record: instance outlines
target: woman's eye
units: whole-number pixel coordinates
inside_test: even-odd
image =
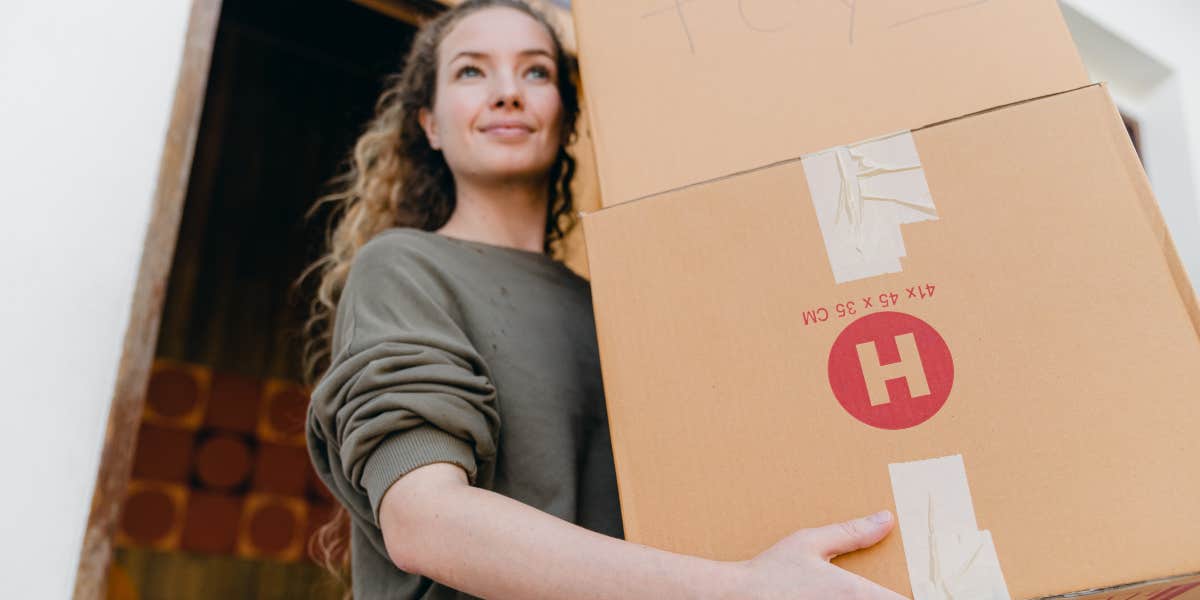
[[[482,76],[482,71],[476,67],[469,65],[460,68],[456,74],[456,78],[473,77]]]
[[[549,69],[543,66],[533,66],[527,72],[527,76],[536,79],[549,79],[552,77]]]

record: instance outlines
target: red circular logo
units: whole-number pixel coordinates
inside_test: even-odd
[[[906,429],[925,422],[938,412],[947,400],[953,383],[954,371],[950,350],[943,339],[929,324],[908,314],[886,311],[865,315],[847,326],[833,343],[828,360],[828,376],[833,393],[844,409],[861,422],[874,427],[892,430]]]

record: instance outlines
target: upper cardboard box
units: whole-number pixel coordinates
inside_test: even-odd
[[[602,197],[606,206],[853,141],[917,127],[981,110],[1087,85],[1089,80],[1054,0],[908,0],[902,1],[820,0],[575,0],[573,4],[582,74],[595,138]]]

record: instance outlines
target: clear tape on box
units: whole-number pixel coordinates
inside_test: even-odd
[[[891,464],[889,468],[898,519],[914,600],[1011,600],[1000,566],[991,532],[979,531],[961,454],[933,459]]]
[[[907,255],[899,225],[938,219],[934,204],[911,132],[907,131],[847,146],[839,146],[801,157],[803,166],[835,281],[841,283],[901,271],[900,258]]]

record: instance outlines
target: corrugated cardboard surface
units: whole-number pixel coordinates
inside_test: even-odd
[[[1084,593],[1058,596],[1047,600],[1195,600],[1200,599],[1200,577],[1192,576],[1187,576],[1161,581],[1157,581],[1092,591]]]
[[[1137,159],[1104,88],[1093,86],[932,126],[913,133],[940,220],[903,226],[908,253],[901,272],[835,286],[800,162],[795,161],[601,210],[584,217],[603,368],[627,538],[666,549],[722,559],[747,559],[793,530],[846,519],[892,505],[888,463],[962,454],[980,528],[991,531],[1013,598],[1042,597],[1200,571],[1200,519],[1195,518],[1200,482],[1194,462],[1200,454],[1200,343],[1195,298],[1183,275]],[[830,345],[847,324],[870,312],[860,299],[894,292],[901,298],[892,309],[918,317],[936,328],[953,352],[954,388],[941,412],[920,426],[895,432],[866,426],[843,410],[831,393],[826,368]],[[840,564],[907,595],[910,587],[898,534],[876,548],[843,558]],[[805,325],[802,314],[821,306],[832,312],[827,322]],[[836,305],[856,301],[856,314],[838,319]],[[909,297],[908,288],[934,285],[932,297]]]
[[[596,141],[603,202],[606,206],[699,181],[763,165],[852,140],[858,140],[1086,85],[1089,81],[1054,0],[906,0],[902,2],[758,0],[574,0],[573,5],[581,65]]]

